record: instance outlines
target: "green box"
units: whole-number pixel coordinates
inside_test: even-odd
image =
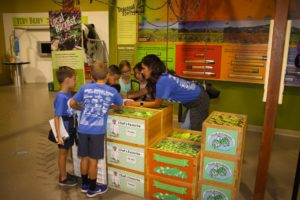
[[[214,128],[208,128],[210,127],[206,128],[206,136],[205,151],[212,152],[221,153],[231,155],[235,155],[237,154],[238,136],[238,131],[229,130]]]
[[[108,117],[107,126],[107,136],[109,139],[120,140],[118,141],[129,142],[135,144],[141,145],[145,145],[145,120],[131,118],[115,116],[110,116]]]
[[[139,148],[112,142],[107,142],[107,163],[122,167],[141,172],[145,172],[144,162],[145,164],[145,151],[143,148]]]
[[[144,197],[145,191],[145,177],[142,175],[129,172],[122,170],[117,169],[112,167],[108,167],[108,186],[111,188],[122,191],[124,192],[142,197]]]
[[[200,199],[205,200],[230,200],[232,196],[232,191],[225,189],[217,187],[207,185],[203,184],[201,190],[201,195]]]
[[[202,172],[203,176],[202,178],[208,180],[224,183],[229,184],[234,184],[234,182],[236,163],[231,161],[224,160],[206,157],[204,157],[203,170]]]

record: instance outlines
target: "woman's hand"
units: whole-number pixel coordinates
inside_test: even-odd
[[[124,102],[124,105],[127,106],[136,106],[137,102],[136,102],[132,100],[128,100]]]

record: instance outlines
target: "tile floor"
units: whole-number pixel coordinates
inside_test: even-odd
[[[52,104],[55,95],[54,91],[49,93],[46,84],[27,84],[19,88],[11,86],[0,86],[0,200],[54,200],[58,199],[65,200],[73,200],[86,199],[84,195],[80,193],[79,188],[61,189],[57,184],[57,166],[56,162],[57,152],[56,146],[48,142],[47,135],[49,128],[48,121],[52,116],[53,111]],[[286,200],[291,198],[291,194],[300,142],[300,138],[296,138],[281,136],[275,136],[270,166],[268,184],[266,192],[265,199],[270,200]],[[251,199],[254,187],[258,154],[260,141],[260,133],[249,132],[246,139],[245,156],[243,168],[239,199]],[[124,199],[129,200],[142,199],[137,197],[113,190],[109,190],[106,194],[94,199]]]

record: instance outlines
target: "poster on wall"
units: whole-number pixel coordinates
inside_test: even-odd
[[[70,50],[81,49],[82,47],[82,39],[81,22],[81,11],[79,10],[73,10],[69,11],[50,11],[49,14],[50,33],[51,41],[51,48],[53,51]]]
[[[293,20],[292,23],[290,39],[288,54],[287,65],[285,80],[285,84],[290,85],[296,86],[300,86],[300,20]]]
[[[136,13],[135,0],[118,0],[117,3],[117,44],[120,45],[130,45],[128,44],[134,45],[136,41]]]

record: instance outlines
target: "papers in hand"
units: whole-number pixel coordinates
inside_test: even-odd
[[[59,124],[60,130],[60,134],[63,140],[67,139],[69,136],[69,135],[65,128],[63,121],[61,117],[59,117]],[[54,118],[50,120],[49,121],[51,128],[57,142],[57,134],[54,121]]]

